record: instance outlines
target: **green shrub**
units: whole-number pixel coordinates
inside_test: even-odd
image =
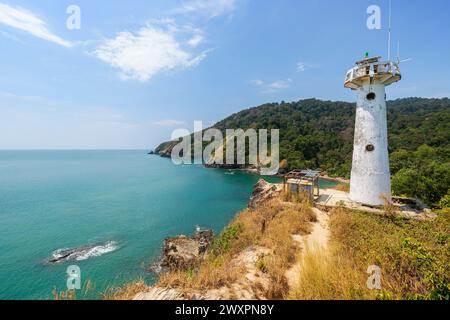
[[[236,224],[226,228],[220,235],[220,236],[215,239],[212,245],[212,252],[216,255],[224,253],[230,250],[230,245],[232,240],[234,240],[238,238],[240,233],[242,232],[243,226],[242,224]]]
[[[450,208],[450,189],[447,194],[444,196],[442,198],[439,203],[440,207],[443,208]]]

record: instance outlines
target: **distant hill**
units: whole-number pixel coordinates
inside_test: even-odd
[[[288,103],[284,102],[266,104],[239,112],[217,123],[214,127],[220,129],[280,129],[280,155],[282,171],[286,171],[296,168],[317,168],[331,176],[349,177],[351,168],[353,143],[355,111],[356,107],[355,103],[324,101],[312,99]],[[440,191],[431,191],[435,194],[429,202],[436,202],[450,187],[450,98],[439,99],[407,98],[388,102],[389,151],[391,155],[391,165],[393,175],[404,169],[427,171],[423,166],[428,165],[430,161],[435,161],[443,167],[439,168],[441,182]],[[155,153],[165,156],[169,156],[172,148],[177,142],[166,142],[155,149]],[[423,145],[429,146],[426,150],[422,147],[422,155],[417,155],[417,150]],[[401,191],[405,195],[413,195],[420,191],[416,190],[411,194]],[[427,161],[416,158],[425,157]],[[408,177],[416,180],[421,179]]]

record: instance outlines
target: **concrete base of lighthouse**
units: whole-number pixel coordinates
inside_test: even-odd
[[[385,86],[380,84],[367,84],[358,89],[359,94],[357,104],[353,158],[350,187],[350,199],[355,202],[366,205],[376,206],[383,205],[386,199],[391,199],[391,188],[388,150],[387,127],[387,120],[385,94]]]

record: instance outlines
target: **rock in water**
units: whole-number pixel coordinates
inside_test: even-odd
[[[86,260],[92,257],[97,257],[107,253],[109,253],[118,249],[118,244],[114,241],[110,241],[108,242],[99,244],[83,246],[82,247],[66,249],[59,249],[53,252],[52,257],[46,261],[49,264],[56,264],[69,261],[79,261]]]
[[[200,230],[192,237],[188,237],[183,235],[165,239],[162,257],[157,268],[152,267],[153,271],[158,269],[162,272],[181,270],[185,270],[194,266],[202,259],[214,238],[214,234],[212,230]]]
[[[252,195],[250,199],[249,206],[250,209],[256,209],[260,204],[277,195],[280,193],[281,189],[278,185],[269,183],[264,180],[265,179],[260,179],[254,187],[253,190]]]

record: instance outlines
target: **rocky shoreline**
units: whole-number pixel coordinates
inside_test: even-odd
[[[246,172],[252,174],[260,175],[260,169],[254,166],[239,165],[235,164],[231,165],[227,164],[210,164],[206,163],[208,164],[204,164],[204,168],[229,170]],[[169,141],[161,144],[156,148],[148,153],[150,155],[154,155],[159,156],[165,158],[171,158],[171,153],[173,148],[179,141]],[[321,179],[335,182],[343,184],[351,183],[349,179],[338,177],[331,177],[325,174],[320,176]],[[275,176],[280,178],[284,178],[287,172],[280,170]]]
[[[149,268],[151,272],[162,273],[179,270],[186,270],[195,267],[204,257],[207,251],[214,239],[214,234],[213,230],[203,230],[197,229],[195,235],[190,237],[183,235],[167,238],[164,241],[161,258]]]
[[[148,153],[151,155],[158,155],[164,158],[170,158],[172,150],[174,147],[178,142],[179,141],[168,141],[170,142],[165,142],[161,144],[153,150]]]
[[[249,166],[233,164],[232,165],[228,164],[209,164],[207,163],[203,165],[205,168],[216,169],[232,170],[239,171],[243,171],[254,174],[260,174],[259,169],[253,166]],[[173,147],[179,142],[175,141],[170,141],[172,142],[167,142],[160,145],[155,149],[149,152],[148,155],[154,155],[159,156],[163,158],[171,158],[171,154]]]
[[[150,267],[150,271],[158,273],[162,273],[174,271],[185,270],[196,267],[205,256],[208,250],[213,243],[215,238],[214,230],[208,229],[202,230],[198,228],[193,236],[180,235],[173,237],[165,238],[160,259]],[[251,209],[255,209],[261,204],[278,195],[282,192],[282,186],[277,184],[272,184],[260,179],[253,188],[253,191],[248,206]]]
[[[215,237],[213,230],[198,228],[193,236],[182,235],[166,238],[164,242],[160,259],[150,267],[149,271],[161,274],[182,271],[192,270],[199,267],[204,259],[207,257],[208,251],[214,243]],[[179,289],[156,284],[144,291],[136,294],[132,300],[198,300],[221,299],[228,289],[224,288],[202,292],[194,290],[188,294]],[[251,210],[255,210],[265,202],[279,195],[282,191],[282,185],[269,183],[262,179],[255,184],[248,206]],[[267,284],[269,281],[266,274],[262,273],[255,267],[256,263],[269,254],[269,250],[265,248],[254,246],[246,249],[238,256],[234,258],[236,264],[242,265],[256,273],[260,274],[259,279]],[[253,296],[243,296],[248,299]],[[247,292],[243,288],[241,292]]]

